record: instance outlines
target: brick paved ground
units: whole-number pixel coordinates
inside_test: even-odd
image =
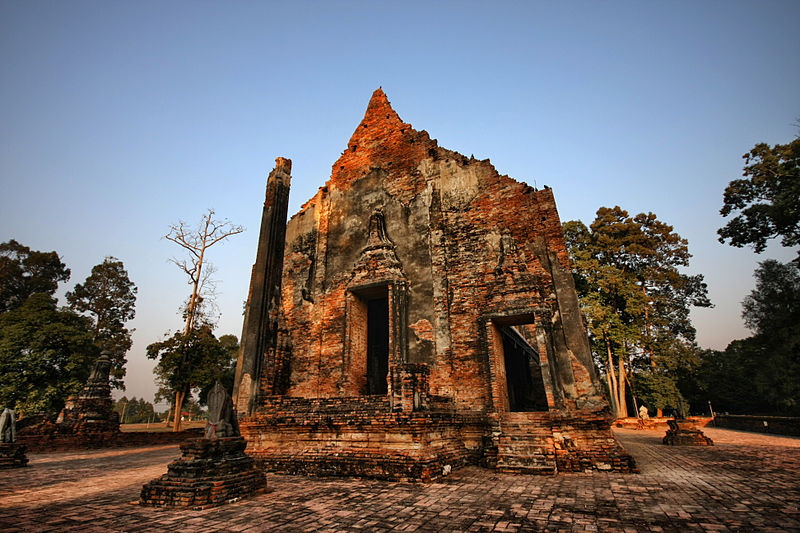
[[[166,464],[179,455],[177,446],[86,452],[30,455],[31,467],[0,472],[0,532],[31,531],[218,531],[351,531],[359,530],[450,531],[800,531],[800,439],[713,429],[705,431],[718,445],[710,448],[667,447],[659,444],[662,431],[617,430],[618,437],[637,460],[642,474],[562,474],[552,477],[505,475],[474,467],[459,469],[439,483],[414,484],[346,479],[318,479],[268,474],[269,492],[231,505],[199,511],[147,508],[132,504],[144,483],[166,472]]]

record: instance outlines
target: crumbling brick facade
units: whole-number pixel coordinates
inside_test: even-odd
[[[282,208],[277,199],[288,195],[290,161],[280,158],[268,181],[261,240],[252,279],[235,390],[243,435],[249,440],[248,452],[265,467],[282,471],[370,476],[394,479],[434,479],[455,465],[478,462],[504,470],[547,473],[592,469],[635,470],[635,465],[610,433],[608,407],[600,391],[580,313],[561,227],[551,188],[539,190],[498,173],[488,160],[476,160],[442,148],[427,133],[402,122],[380,89],[374,93],[364,117],[332,171],[330,181],[289,220],[284,237],[276,233]]]

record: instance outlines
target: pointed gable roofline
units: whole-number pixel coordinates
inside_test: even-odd
[[[372,95],[363,118],[351,137],[345,150],[337,161],[333,164],[330,185],[344,189],[374,168],[380,168],[390,174],[401,172],[410,173],[415,169],[419,161],[425,157],[429,149],[438,147],[436,141],[431,139],[427,132],[414,130],[410,124],[404,123],[391,105],[382,88],[378,88]]]
[[[457,166],[472,165],[486,166],[489,173],[499,175],[489,160],[476,160],[439,146],[436,139],[432,139],[425,130],[415,130],[409,123],[405,123],[392,107],[384,91],[379,87],[372,94],[363,118],[353,133],[344,151],[333,165],[330,177],[314,196],[306,201],[292,218],[314,206],[331,190],[344,191],[356,182],[374,171],[380,171],[385,189],[405,204],[424,190],[430,177],[422,176],[420,164],[426,161],[450,161]],[[502,175],[505,180],[520,185],[517,181]]]

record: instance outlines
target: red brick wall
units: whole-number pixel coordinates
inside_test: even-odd
[[[537,190],[498,173],[489,161],[470,159],[440,147],[427,133],[402,122],[379,90],[339,160],[334,164],[330,181],[289,223],[284,267],[283,310],[293,341],[289,395],[310,398],[354,395],[361,390],[363,372],[358,324],[364,311],[347,295],[367,240],[370,215],[377,209],[384,213],[388,235],[409,286],[408,324],[408,361],[431,365],[431,394],[453,397],[459,410],[486,410],[491,404],[490,377],[487,373],[487,342],[484,316],[524,314],[535,320],[553,321],[553,334],[564,338],[552,270],[570,268],[552,189]],[[555,371],[547,373],[549,390],[563,390],[574,406],[575,397],[596,394],[586,362],[575,357],[568,341],[563,340],[553,348],[557,357],[548,363]],[[381,278],[379,265],[374,268],[375,279]],[[311,298],[303,298],[304,288]]]
[[[480,418],[449,413],[413,412],[392,412],[388,397],[382,396],[364,396],[359,398],[342,398],[312,399],[277,397],[266,397],[263,412],[240,422],[242,433],[248,441],[247,453],[264,469],[295,474],[338,475],[353,475],[386,479],[427,481],[441,477],[444,465],[458,466],[470,462],[477,462],[479,457],[483,422]]]
[[[764,433],[770,433],[783,435],[800,436],[800,417],[754,416],[756,415],[721,415],[717,414],[713,424],[717,427]]]
[[[547,472],[598,468],[628,471],[636,467],[611,435],[604,401],[598,390],[571,276],[568,257],[552,190],[538,190],[498,173],[488,160],[479,161],[442,148],[424,131],[417,131],[399,118],[379,89],[325,186],[288,222],[282,288],[283,327],[291,337],[290,378],[285,396],[275,396],[266,385],[264,402],[255,415],[240,422],[250,453],[266,468],[298,473],[360,475],[398,479],[435,479],[445,464],[456,466],[466,461]],[[516,325],[538,352],[550,412],[509,414],[502,343],[496,329],[500,325]],[[387,396],[361,396],[366,375],[366,307],[360,299],[378,284],[390,295],[390,387]],[[376,219],[381,219],[386,235],[375,236]]]
[[[29,453],[47,453],[76,450],[106,448],[148,446],[156,446],[170,444],[178,444],[203,436],[201,431],[192,430],[177,432],[131,432],[80,434],[17,435],[17,442],[26,445]]]

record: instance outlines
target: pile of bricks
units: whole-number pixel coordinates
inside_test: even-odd
[[[168,466],[168,472],[159,478],[151,481],[142,488],[140,499],[141,505],[187,507],[199,509],[228,503],[256,493],[263,492],[266,485],[265,475],[255,468],[253,460],[244,453],[246,442],[242,437],[229,437],[214,440],[198,439],[181,445],[182,457]]]

